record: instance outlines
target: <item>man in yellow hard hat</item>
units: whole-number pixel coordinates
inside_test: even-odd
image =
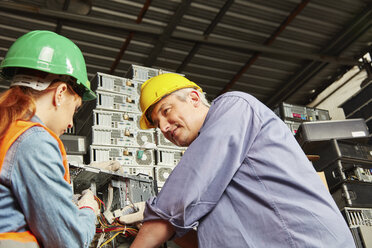
[[[171,237],[192,247],[245,247],[354,247],[353,238],[341,214],[331,196],[284,122],[263,104],[250,95],[242,92],[230,92],[217,97],[209,107],[199,86],[178,74],[163,74],[147,80],[142,86],[140,102],[142,113],[140,124],[143,129],[158,127],[168,140],[179,146],[188,146],[184,155],[167,180],[158,196],[147,201],[144,213],[144,224],[131,247],[156,247]],[[195,237],[193,229],[197,229],[197,242]]]
[[[151,79],[144,83],[141,89],[140,107],[141,107],[143,113],[140,119],[140,128],[145,129],[159,127],[162,131],[167,139],[179,146],[187,146],[195,139],[200,128],[209,110],[210,105],[206,99],[200,87],[187,79],[177,74],[169,73]],[[183,123],[183,132],[177,132],[179,131],[169,125],[161,125],[153,121],[151,117],[151,113],[159,112],[166,114],[169,108],[164,105],[164,101],[159,105],[155,104],[169,95],[168,99],[175,98],[182,101],[177,101],[175,102],[180,103],[173,107],[179,107],[183,115],[186,120],[179,120],[175,126],[181,128],[180,123]],[[194,108],[186,108],[185,101],[187,104],[186,97],[189,93],[193,100]],[[162,83],[160,87],[156,84],[160,79]],[[187,114],[183,111],[192,111]],[[180,133],[180,138],[175,134]],[[163,118],[159,119],[158,122],[163,120]],[[172,128],[172,130],[168,130],[168,128]]]

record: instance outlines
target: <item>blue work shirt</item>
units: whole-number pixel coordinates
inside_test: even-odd
[[[345,221],[328,191],[284,122],[262,103],[248,94],[240,92],[229,92],[214,100],[198,136],[188,148],[181,160],[171,174],[157,197],[148,200],[145,212],[145,221],[160,219],[169,221],[175,228],[177,236],[182,236],[194,227],[197,227],[199,247],[276,247],[297,247],[302,248],[309,247],[344,248],[355,247],[352,236]]]
[[[42,247],[64,247],[68,248],[79,247],[88,247],[95,234],[95,213],[90,209],[85,208],[79,210],[72,201],[72,188],[64,179],[65,170],[63,166],[61,153],[57,142],[43,127],[35,126],[24,132],[12,145],[7,153],[1,170],[0,179],[0,233],[11,232],[22,232],[30,230],[38,240]],[[40,119],[35,116],[30,121],[42,123]]]

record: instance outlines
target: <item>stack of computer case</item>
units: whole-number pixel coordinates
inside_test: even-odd
[[[356,208],[346,207],[341,211],[350,228],[352,234],[357,248],[368,248],[372,247],[372,208]]]
[[[156,129],[155,135],[157,146],[155,157],[156,159],[156,164],[154,170],[155,175],[155,179],[156,183],[159,191],[172,171],[178,163],[183,155],[187,147],[179,147],[175,145],[165,138],[160,129]]]
[[[314,168],[318,171],[324,171],[329,190],[338,207],[343,214],[352,232],[357,247],[371,247],[372,225],[372,146],[367,144],[368,136],[368,129],[363,119],[349,119],[340,121],[325,121],[310,123],[302,123],[297,133],[296,138],[306,154],[319,155],[319,160],[313,162]]]
[[[83,108],[79,113],[77,120],[76,127],[78,135],[83,135],[87,137],[87,143],[91,144],[89,154],[85,159],[86,164],[91,163],[109,161],[117,161],[122,165],[124,172],[131,175],[144,174],[154,178],[158,190],[160,190],[170,173],[177,164],[186,148],[179,148],[164,138],[160,130],[151,129],[147,130],[140,129],[139,124],[141,113],[139,102],[141,86],[146,80],[163,73],[170,73],[167,71],[135,65],[131,65],[125,77],[120,77],[98,72],[92,81],[93,87],[97,96],[97,100],[84,104]]]
[[[179,147],[175,145],[171,142],[165,138],[160,129],[157,128],[154,133],[155,139],[156,149],[154,149],[154,166],[153,170],[154,174],[154,179],[159,192],[172,171],[176,165],[177,165],[186,149],[185,147]],[[159,70],[151,68],[136,65],[132,65],[127,74],[126,75],[127,78],[131,78],[136,81],[140,85],[147,80],[152,77],[159,75],[160,74],[169,73],[171,72],[160,69]],[[138,89],[140,93],[140,88],[138,88]]]
[[[301,123],[310,121],[311,122],[315,121],[330,120],[329,112],[326,110],[316,108],[312,108],[304,106],[290,104],[283,102],[277,106],[274,111],[286,124],[290,129],[294,136],[295,135]]]
[[[348,119],[359,118],[363,118],[365,122],[369,129],[369,144],[372,144],[372,87],[372,81],[369,77],[369,81],[367,78],[364,84],[362,82],[360,90],[347,100],[340,106],[343,110],[346,118]]]
[[[124,172],[134,175],[141,173],[153,177],[155,139],[153,130],[141,130],[138,123],[141,113],[139,106],[140,86],[143,83],[135,78],[127,78],[119,77],[98,72],[94,80],[97,84],[97,88],[96,92],[97,96],[96,107],[93,111],[93,115],[92,136],[90,150],[90,162],[98,162],[112,160],[118,161],[123,166]],[[141,71],[142,74],[149,74],[149,70]],[[151,72],[157,73],[157,69],[151,69]]]

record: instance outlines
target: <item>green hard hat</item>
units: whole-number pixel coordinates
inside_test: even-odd
[[[84,90],[83,96],[83,100],[92,100],[96,98],[95,94],[90,88],[90,83],[87,77],[86,65],[82,54],[79,48],[70,40],[60,35],[50,31],[35,30],[24,35],[17,39],[9,49],[4,59],[1,63],[0,66],[3,76],[10,78],[14,76],[15,68],[28,68],[43,71],[49,73],[61,75],[68,75],[76,79],[79,89],[81,86]]]

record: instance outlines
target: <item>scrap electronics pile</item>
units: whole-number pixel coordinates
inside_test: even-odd
[[[97,96],[97,100],[85,103],[75,117],[74,129],[65,134],[61,138],[66,147],[73,183],[74,192],[78,193],[87,188],[91,188],[102,202],[101,211],[102,213],[97,222],[97,231],[96,238],[90,247],[124,247],[131,242],[138,230],[135,226],[126,226],[119,222],[121,216],[135,211],[133,203],[144,201],[157,194],[170,174],[181,158],[186,148],[180,148],[165,139],[160,130],[140,130],[138,121],[141,115],[139,100],[141,85],[148,79],[159,74],[168,73],[162,70],[132,65],[125,77],[119,77],[98,72],[91,82]]]
[[[344,216],[349,226],[354,238],[357,248],[364,248],[372,247],[372,146],[367,144],[368,138],[368,130],[366,125],[364,119],[349,119],[341,121],[330,121],[310,122],[302,123],[295,136],[297,140],[306,154],[319,155],[320,159],[313,162],[314,168],[318,171],[324,171],[330,191],[337,205]]]
[[[296,134],[299,127],[303,122],[313,122],[317,121],[330,120],[329,111],[321,109],[308,107],[304,106],[289,104],[290,103],[281,102],[275,109],[274,107],[274,112],[280,117],[289,128],[294,136]]]

